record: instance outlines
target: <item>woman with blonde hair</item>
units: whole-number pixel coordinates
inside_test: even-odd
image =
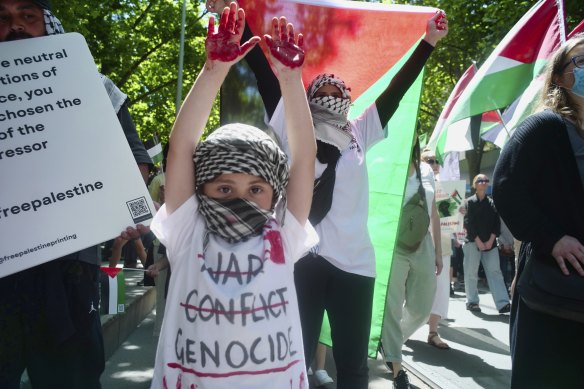
[[[500,214],[514,236],[523,242],[519,255],[517,286],[513,298],[510,324],[512,367],[511,388],[541,388],[578,387],[582,381],[582,351],[584,347],[584,323],[557,310],[570,302],[574,311],[584,311],[583,293],[584,285],[584,34],[578,34],[563,44],[555,53],[547,65],[539,110],[521,124],[503,150],[495,170],[494,199]],[[544,293],[534,304],[530,287],[536,277],[538,283],[547,283],[551,294]],[[550,295],[561,296],[549,301],[556,310],[547,310],[542,304]]]

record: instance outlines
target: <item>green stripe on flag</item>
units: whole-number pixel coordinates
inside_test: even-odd
[[[459,101],[460,105],[454,109],[451,117],[449,123],[455,122],[464,118],[507,106],[514,101],[516,97],[522,93],[534,77],[534,64],[524,64],[509,68],[505,70],[486,75],[476,86],[468,100]]]
[[[402,204],[412,145],[414,137],[419,107],[423,76],[423,70],[419,76],[402,99],[398,108],[385,128],[389,136],[369,150],[367,154],[367,161],[369,180],[369,212],[368,227],[375,251],[376,259],[376,276],[369,347],[369,357],[375,357],[380,338],[394,247],[399,217]],[[387,87],[390,81],[410,56],[418,45],[417,41],[410,49],[390,70],[355,101],[349,114],[351,120],[363,113]],[[323,325],[320,341],[330,346],[330,327]]]
[[[388,138],[375,146],[368,152],[367,157],[368,170],[370,182],[369,193],[369,211],[368,228],[375,251],[376,261],[376,275],[369,347],[369,357],[375,357],[381,334],[381,329],[385,312],[385,305],[398,224],[403,198],[419,108],[423,76],[423,70],[401,101],[398,109],[388,124]]]
[[[125,276],[123,271],[119,273],[118,274],[116,278],[117,282],[117,289],[118,293],[117,298],[117,305],[115,313],[124,313],[125,311]]]

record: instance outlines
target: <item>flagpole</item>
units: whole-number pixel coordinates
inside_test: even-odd
[[[181,27],[180,41],[179,50],[179,61],[178,66],[177,85],[175,107],[176,115],[178,115],[178,112],[181,105],[182,95],[182,79],[183,73],[184,51],[185,30],[186,16],[186,4],[187,0],[183,0],[182,6]]]
[[[560,44],[561,44],[565,43],[566,39],[566,31],[565,29],[566,27],[564,15],[564,7],[563,0],[556,0],[556,2],[558,9],[558,16],[560,40]]]

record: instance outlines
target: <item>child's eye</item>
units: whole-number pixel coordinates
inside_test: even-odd
[[[251,188],[251,193],[254,194],[258,194],[262,193],[263,189],[260,187],[255,187]]]
[[[227,186],[221,186],[217,188],[218,192],[222,193],[223,194],[229,194],[231,192],[231,188]]]

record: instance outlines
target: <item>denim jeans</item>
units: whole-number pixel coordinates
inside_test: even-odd
[[[489,251],[479,251],[475,242],[469,242],[464,244],[463,248],[464,254],[464,269],[465,291],[467,299],[467,304],[479,304],[479,296],[477,287],[478,279],[478,270],[480,262],[482,262],[485,273],[491,293],[497,309],[499,310],[509,303],[509,298],[501,270],[499,260],[499,253],[496,247]]]

